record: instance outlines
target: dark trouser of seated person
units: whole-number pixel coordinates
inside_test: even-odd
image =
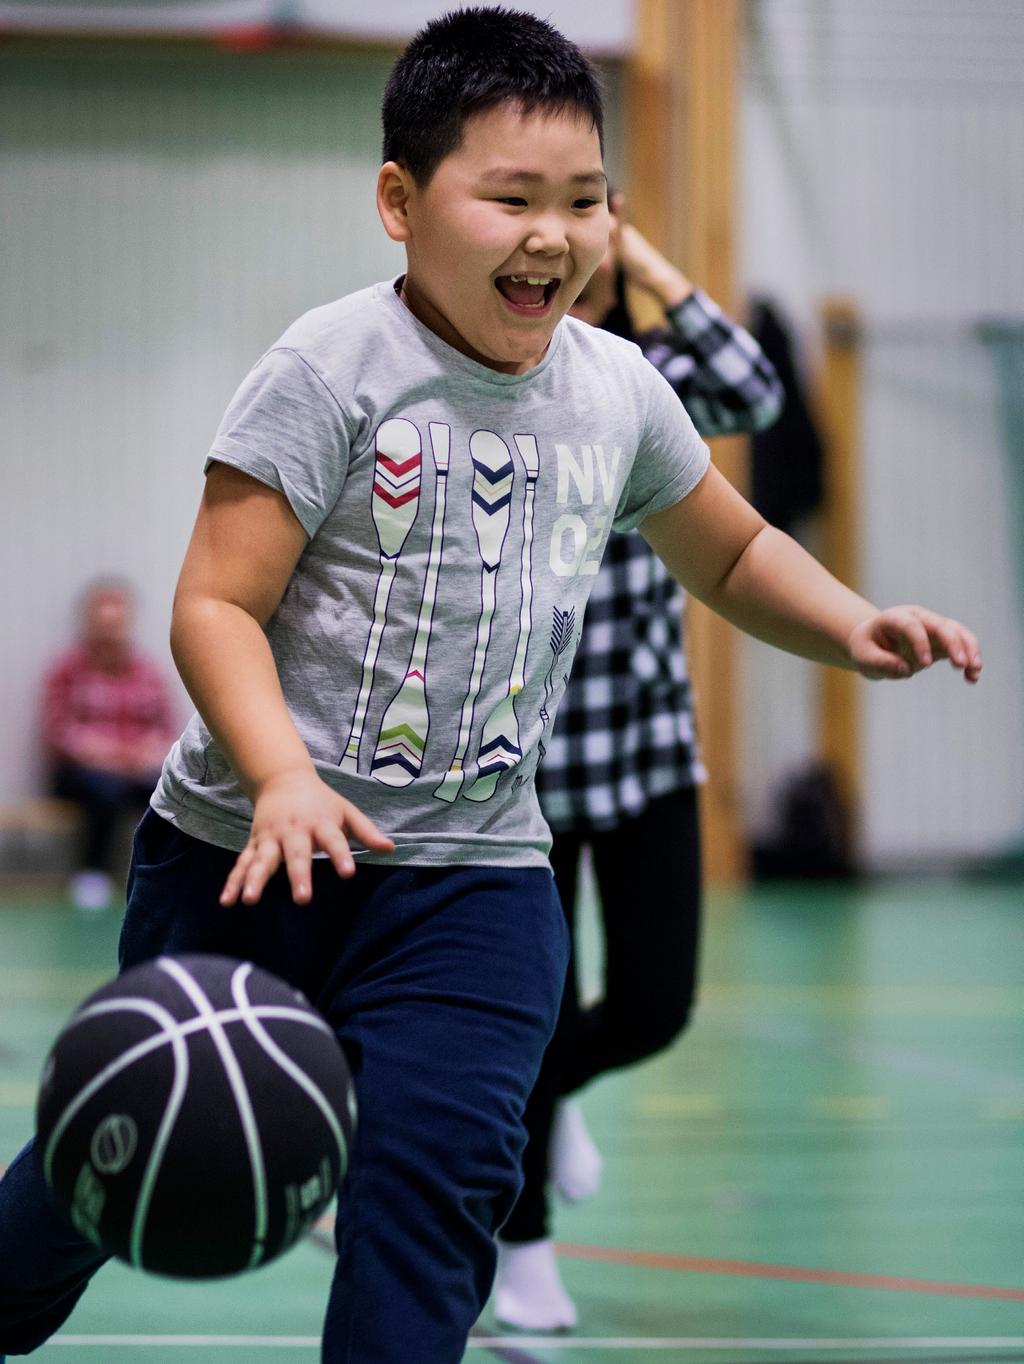
[[[148,803],[158,772],[141,779],[67,762],[58,765],[52,779],[52,795],[78,806],[81,817],[80,841],[76,853],[76,871],[71,883],[71,898],[78,908],[104,908],[109,902],[120,870],[115,864],[115,840],[122,817],[140,818]]]

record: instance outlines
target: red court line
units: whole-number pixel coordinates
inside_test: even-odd
[[[559,1242],[555,1245],[558,1255],[567,1258],[633,1266],[797,1282],[937,1295],[942,1296],[1024,1302],[1024,1289],[975,1284],[960,1284],[912,1278],[768,1264],[738,1260],[702,1258],[665,1253],[635,1251]]]
[[[850,1287],[964,1298],[1024,1302],[1024,1289],[985,1285],[952,1283],[903,1277],[765,1264],[756,1262],[685,1256],[668,1253],[644,1252],[558,1242],[556,1246],[557,1255],[567,1258],[651,1268]],[[328,1212],[318,1220],[315,1230],[327,1233],[333,1231],[335,1216]],[[0,1164],[0,1176],[5,1168]]]

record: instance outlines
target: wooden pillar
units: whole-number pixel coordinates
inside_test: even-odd
[[[821,305],[824,345],[819,404],[826,442],[821,558],[832,573],[855,590],[860,590],[859,505],[858,476],[859,471],[861,331],[860,316],[851,299],[829,298]],[[855,672],[823,667],[820,678],[819,705],[819,753],[833,773],[852,822],[854,845],[857,841],[862,786],[860,768],[861,681]]]
[[[733,246],[739,46],[739,0],[636,0],[636,39],[628,81],[629,149],[628,212],[638,228],[727,310],[735,309]],[[705,870],[710,883],[733,884],[745,876],[746,856],[740,809],[737,685],[739,644],[733,629],[695,602],[687,610],[688,658],[695,683],[699,730],[710,777],[703,800]],[[731,439],[712,442],[715,463],[741,490],[746,484],[746,441]],[[650,320],[638,306],[638,321]]]

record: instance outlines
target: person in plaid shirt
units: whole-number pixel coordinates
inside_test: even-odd
[[[550,860],[571,933],[575,926],[577,877],[584,850],[589,848],[598,885],[606,944],[604,998],[586,1010],[580,1007],[574,960],[570,964],[558,1026],[526,1112],[529,1143],[524,1154],[524,1189],[500,1236],[495,1312],[501,1323],[531,1331],[574,1327],[577,1309],[561,1283],[549,1230],[548,1189],[552,1183],[569,1202],[596,1191],[601,1163],[572,1094],[600,1073],[644,1059],[674,1041],[687,1023],[694,992],[700,915],[700,843],[696,786],[704,777],[695,732],[691,690],[682,646],[682,592],[638,532],[611,536],[590,600],[572,674],[536,779],[542,808],[555,837]],[[571,311],[576,317],[634,340],[674,389],[703,437],[762,430],[777,419],[785,399],[779,379],[754,340],[622,218],[622,197],[616,195],[610,251]],[[635,335],[625,299],[626,281],[655,297],[665,313],[666,326]],[[634,894],[636,867],[644,867],[645,895]]]
[[[42,731],[50,766],[52,794],[79,805],[83,818],[83,848],[69,890],[73,904],[82,909],[105,909],[113,895],[111,847],[117,820],[124,810],[144,810],[166,753],[178,732],[170,690],[158,666],[131,645],[135,597],[126,583],[106,578],[89,585],[82,596],[80,641],[53,663],[43,682]]]

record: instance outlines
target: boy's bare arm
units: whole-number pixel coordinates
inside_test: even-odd
[[[775,646],[819,662],[854,669],[871,678],[905,678],[945,656],[974,683],[982,671],[980,651],[974,634],[958,623],[916,605],[880,610],[839,582],[791,538],[767,524],[712,465],[697,488],[681,502],[648,518],[641,528],[645,538],[687,590],[743,630]]]
[[[201,505],[176,590],[170,638],[175,661],[190,695],[255,807],[251,836],[224,888],[222,903],[255,902],[280,862],[285,861],[295,901],[305,904],[311,897],[311,859],[313,850],[328,852],[339,875],[348,876],[354,869],[345,830],[368,846],[387,851],[393,846],[363,814],[321,781],[288,711],[263,626],[275,610],[306,543],[306,535],[284,496],[229,466],[214,463],[208,475]]]

